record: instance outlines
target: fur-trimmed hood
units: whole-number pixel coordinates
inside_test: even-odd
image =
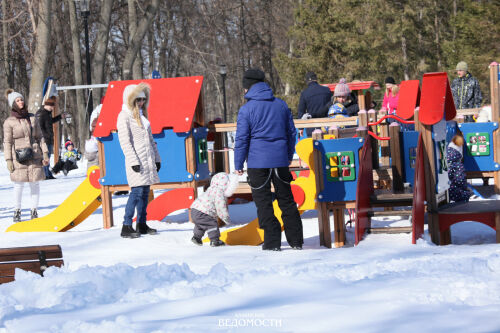
[[[142,82],[137,85],[133,84],[126,86],[123,92],[123,105],[127,107],[131,112],[134,108],[134,102],[137,97],[143,97],[139,95],[145,95],[146,101],[143,107],[143,113],[148,108],[150,97],[150,92],[151,88],[150,85],[144,82]]]

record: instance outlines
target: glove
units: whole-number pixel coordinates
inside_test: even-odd
[[[49,165],[49,156],[47,152],[45,152],[44,151],[43,156],[42,164],[45,166]]]
[[[12,173],[14,172],[14,167],[13,162],[14,161],[10,160],[5,161],[7,162],[7,168],[11,174]]]
[[[312,117],[309,113],[305,113],[301,118],[303,120],[307,120],[312,118]]]
[[[159,171],[161,167],[161,163],[159,162],[154,163],[156,164],[157,172]]]
[[[135,165],[130,168],[132,168],[134,172],[139,173],[140,171],[140,165]]]

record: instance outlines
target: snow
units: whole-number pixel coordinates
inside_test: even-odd
[[[189,223],[186,210],[177,211],[161,221],[149,221],[150,226],[159,230],[159,235],[123,240],[119,234],[127,196],[113,197],[115,227],[107,230],[102,229],[102,211],[101,207],[85,221],[66,233],[0,233],[0,247],[7,247],[61,244],[65,263],[63,268],[49,268],[43,277],[18,269],[15,282],[0,285],[0,332],[246,332],[496,332],[500,331],[500,248],[495,242],[495,231],[480,223],[464,222],[452,227],[452,246],[434,246],[427,236],[412,246],[410,234],[389,235],[385,234],[369,235],[357,246],[353,246],[353,229],[348,227],[348,244],[343,248],[329,249],[319,246],[317,215],[315,211],[307,211],[303,216],[305,245],[303,251],[291,250],[283,237],[282,252],[261,251],[260,247],[236,246],[220,248],[198,247],[190,242],[193,224]],[[45,216],[55,209],[85,178],[85,162],[81,160],[79,169],[57,179],[42,182],[39,215]],[[11,226],[13,210],[12,196],[13,190],[3,157],[0,155],[0,231]],[[230,205],[230,216],[236,224],[244,224],[257,217],[253,203]],[[408,225],[408,221],[391,217],[378,220],[379,225]],[[26,185],[23,197],[23,219],[28,218],[30,201],[29,190]]]

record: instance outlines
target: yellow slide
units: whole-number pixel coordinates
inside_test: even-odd
[[[305,198],[298,208],[301,215],[305,210],[316,209],[315,196],[316,198],[316,190],[315,175],[312,167],[314,162],[313,159],[313,140],[309,138],[298,142],[296,146],[296,151],[301,160],[305,162],[310,168],[310,172],[308,177],[300,177],[291,183],[297,185],[304,191]],[[264,230],[259,228],[258,218],[241,227],[238,227],[221,232],[220,239],[229,245],[258,245],[264,243]],[[273,205],[274,213],[281,225],[281,228],[283,232],[283,222],[281,218],[282,211],[279,207],[277,200],[274,200]],[[210,241],[207,236],[202,242],[208,242]]]
[[[26,232],[60,232],[69,230],[83,221],[101,205],[99,177],[99,168],[96,165],[88,170],[87,177],[67,199],[52,212],[46,216],[35,219],[14,224],[7,229],[7,231]]]

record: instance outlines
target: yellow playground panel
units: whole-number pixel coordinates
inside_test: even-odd
[[[65,201],[49,214],[43,217],[27,221],[17,223],[10,226],[6,231],[25,232],[60,232],[69,230],[83,221],[101,205],[101,201],[100,197],[101,191],[99,181],[99,167],[93,166],[88,170],[86,179],[79,185]]]

